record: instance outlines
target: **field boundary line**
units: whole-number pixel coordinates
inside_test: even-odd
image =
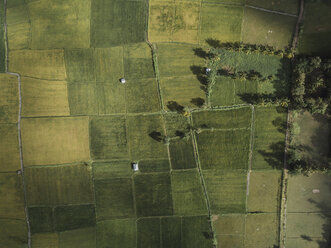
[[[252,116],[251,117],[251,125],[250,130],[251,128],[250,143],[249,151],[248,166],[247,177],[246,196],[246,213],[248,209],[247,203],[248,201],[249,192],[250,180],[250,176],[252,168],[252,161],[254,145],[254,137],[255,127],[254,129],[255,123],[255,109],[254,105],[251,105]]]
[[[285,12],[270,10],[258,7],[257,7],[250,5],[245,5],[245,7],[246,7],[262,11],[271,13],[276,14],[287,16],[294,17],[298,17],[297,15],[291,14]]]
[[[302,20],[304,12],[304,0],[300,0],[300,10],[296,25],[292,43],[292,49],[294,49],[295,50],[297,46],[298,42],[299,35],[300,31],[301,23],[302,25]]]
[[[286,246],[286,231],[287,211],[287,197],[288,177],[288,170],[286,158],[287,158],[287,150],[289,139],[289,127],[291,112],[290,114],[290,109],[288,109],[286,125],[285,145],[284,148],[284,155],[283,160],[284,158],[282,181],[281,196],[280,217],[280,221],[279,240],[280,248],[285,248]]]
[[[27,193],[26,184],[24,176],[24,165],[23,161],[22,140],[21,129],[22,107],[22,97],[21,78],[20,74],[8,71],[8,62],[9,64],[8,55],[8,44],[7,23],[6,17],[7,7],[7,0],[4,0],[4,25],[5,47],[5,70],[6,74],[12,75],[17,77],[18,83],[17,87],[18,87],[19,106],[17,127],[18,129],[18,135],[19,151],[20,159],[21,173],[22,181],[23,193],[24,201],[25,219],[27,226],[27,236],[28,248],[31,248],[31,229],[30,225],[28,209],[27,200]]]

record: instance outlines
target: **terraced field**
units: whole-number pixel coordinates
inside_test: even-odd
[[[241,80],[218,76],[211,95],[206,94],[204,72],[207,60],[198,52],[208,48],[208,39],[216,39],[222,42],[262,43],[281,49],[290,44],[297,19],[298,6],[295,1],[279,1],[274,6],[260,0],[192,1],[47,0],[7,0],[0,3],[0,186],[0,247],[59,248],[134,248],[141,248],[278,247],[280,243],[280,208],[287,109],[279,106],[255,106],[247,102],[247,95],[261,93],[287,95],[289,81],[288,60],[275,55],[247,54],[222,50],[222,65],[245,71],[256,70],[264,77],[272,76],[273,81]],[[139,171],[132,171],[132,162],[138,163]],[[121,78],[127,79],[125,84],[120,83]]]

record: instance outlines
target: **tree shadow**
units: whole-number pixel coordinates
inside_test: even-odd
[[[285,119],[284,121],[284,118],[281,117],[277,117],[276,119],[272,121],[272,123],[277,129],[280,133],[285,133],[287,128],[287,124]]]
[[[191,103],[200,108],[204,105],[205,101],[203,98],[197,97],[199,98],[195,98],[191,99]]]
[[[168,101],[167,104],[167,106],[170,111],[177,112],[181,114],[184,113],[184,106],[183,106],[179,104],[175,101]]]
[[[154,132],[149,133],[149,136],[153,139],[158,142],[162,142],[164,139],[164,135],[160,134],[162,133],[157,131],[152,131]]]
[[[204,50],[201,48],[194,48],[193,50],[195,55],[196,55],[201,58],[206,59],[210,56],[209,55],[208,52]]]
[[[205,72],[206,68],[205,67],[193,65],[190,68],[193,74],[197,76],[196,77],[200,83],[201,84],[200,89],[201,89],[206,92],[207,90],[208,82],[207,77]]]
[[[265,160],[272,168],[277,169],[283,169],[284,148],[284,142],[282,141],[278,141],[280,142],[272,143],[273,144],[269,145],[269,149],[265,150],[258,150],[259,153],[263,156]]]
[[[221,48],[222,46],[221,42],[218,40],[211,38],[205,40],[208,45],[214,48]]]
[[[291,64],[290,60],[286,58],[282,58],[280,61],[281,65],[282,65],[280,69],[278,69],[275,75],[276,79],[272,81],[272,84],[275,90],[274,95],[281,98],[286,97],[288,98],[290,94],[290,86]]]

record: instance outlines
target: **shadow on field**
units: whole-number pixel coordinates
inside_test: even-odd
[[[263,156],[265,160],[272,168],[277,169],[283,169],[284,148],[284,141],[280,141],[270,145],[268,150],[258,150],[259,153]]]
[[[205,73],[206,68],[199,66],[194,65],[190,67],[190,68],[193,74],[197,76],[196,77],[200,83],[201,84],[200,89],[206,92],[207,90],[208,84],[207,77]]]
[[[181,114],[182,113],[184,113],[184,106],[181,105],[175,101],[168,101],[167,103],[167,107],[170,111],[177,112]]]
[[[193,98],[191,101],[191,103],[200,108],[201,107],[204,105],[205,101],[205,100],[199,97],[197,98]]]
[[[150,133],[149,132],[149,136],[153,139],[158,142],[162,142],[164,139],[164,137],[160,132],[154,131]]]

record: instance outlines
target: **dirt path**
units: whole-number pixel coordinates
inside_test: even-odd
[[[245,5],[246,7],[259,10],[266,12],[277,14],[282,15],[293,17],[299,17],[296,15],[283,12],[270,10],[258,7],[257,7],[250,5]]]
[[[7,4],[7,0],[4,0],[4,24],[5,46],[6,55],[5,66],[5,70],[7,74],[12,75],[17,77],[18,81],[18,88],[19,102],[18,125],[18,139],[19,145],[20,163],[21,171],[22,183],[24,195],[24,199],[25,217],[27,225],[28,237],[27,236],[28,242],[28,247],[30,248],[31,246],[31,230],[30,226],[28,210],[27,205],[27,193],[25,180],[24,175],[24,171],[23,154],[22,149],[21,128],[22,106],[22,101],[21,82],[21,78],[19,74],[18,73],[10,72],[8,70],[8,44],[7,29],[6,16]]]
[[[295,30],[292,43],[292,49],[294,49],[295,50],[297,46],[299,36],[300,28],[304,12],[304,0],[301,0],[300,3],[300,10],[299,15],[297,21]]]

